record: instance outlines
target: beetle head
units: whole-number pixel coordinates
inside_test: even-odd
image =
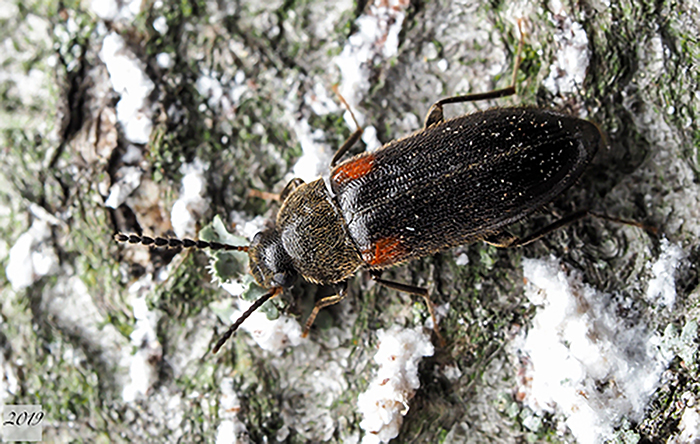
[[[251,271],[257,283],[266,288],[278,287],[289,288],[294,284],[297,276],[297,272],[294,267],[291,259],[284,248],[280,237],[278,233],[275,229],[268,229],[256,234],[248,250]]]

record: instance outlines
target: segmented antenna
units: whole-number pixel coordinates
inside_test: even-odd
[[[113,237],[117,242],[135,244],[139,244],[147,246],[174,248],[210,249],[215,251],[219,250],[230,251],[239,251],[248,252],[249,246],[236,246],[215,242],[210,242],[199,240],[171,238],[141,236],[133,234],[127,235],[122,233],[118,233]]]
[[[134,234],[127,235],[122,233],[118,233],[113,237],[117,242],[167,248],[182,248],[205,249],[231,251],[241,251],[248,252],[249,246],[236,246],[215,242],[210,242],[199,240],[157,237],[141,236]],[[259,298],[240,316],[220,338],[212,350],[216,354],[220,349],[235,332],[242,323],[254,312],[267,301],[276,296],[282,292],[282,287],[274,287],[270,291]]]
[[[215,355],[219,350],[233,334],[244,321],[254,312],[267,301],[282,292],[282,287],[273,287],[270,291],[259,298],[242,314],[220,338],[212,350]]]

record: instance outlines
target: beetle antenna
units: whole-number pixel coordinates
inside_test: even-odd
[[[219,350],[227,341],[244,321],[261,306],[270,299],[278,295],[282,291],[282,287],[275,287],[259,298],[240,316],[220,338],[212,350],[215,355]]]
[[[248,252],[249,246],[236,246],[215,242],[210,242],[199,240],[171,238],[141,236],[134,234],[127,235],[122,233],[119,233],[114,236],[115,241],[122,243],[139,244],[149,246],[171,248],[177,248],[210,249],[216,251],[220,250],[229,251],[241,251]]]

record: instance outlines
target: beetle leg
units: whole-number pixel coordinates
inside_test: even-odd
[[[521,54],[524,44],[524,33],[521,26],[521,22],[519,19],[518,26],[520,33],[520,39],[514,64],[514,67],[511,79],[511,83],[508,87],[483,93],[476,93],[450,97],[439,100],[432,105],[427,114],[424,123],[424,129],[433,125],[444,121],[443,109],[443,105],[448,104],[468,102],[493,99],[509,96],[516,93],[516,86],[517,75],[521,59]]]
[[[550,224],[523,238],[520,238],[513,236],[508,240],[504,239],[500,244],[492,243],[492,245],[503,248],[508,248],[521,247],[530,244],[559,229],[570,224],[590,215],[591,213],[587,210],[582,210],[571,214],[551,223]],[[487,239],[486,243],[491,243]]]
[[[336,152],[330,164],[331,168],[335,166],[342,157],[360,138],[363,132],[362,128],[358,127],[353,133]]]
[[[497,247],[506,248],[521,247],[530,244],[559,229],[586,217],[590,216],[609,221],[637,227],[656,235],[657,229],[634,221],[617,218],[600,213],[592,212],[588,210],[580,210],[553,222],[537,231],[523,238],[519,238],[511,235],[508,239],[508,233],[501,233],[483,240],[486,242]]]
[[[272,193],[259,190],[255,189],[251,189],[247,192],[249,197],[256,197],[264,200],[271,201],[282,201],[280,194]]]
[[[338,91],[337,84],[332,87],[334,91],[338,96],[340,100],[349,112],[352,119],[356,127],[355,131],[351,135],[336,152],[332,159],[330,166],[332,168],[337,164],[340,159],[360,138],[363,132],[363,130],[356,119],[354,114],[352,110],[349,105]]]
[[[483,239],[484,242],[490,245],[501,248],[506,248],[512,245],[513,242],[519,240],[517,237],[506,231],[502,231],[491,235]]]
[[[440,123],[444,121],[443,106],[442,106],[444,98],[443,100],[437,102],[432,105],[429,110],[424,121],[424,128],[427,128],[435,124]]]
[[[260,198],[264,200],[271,200],[275,201],[284,202],[289,195],[296,189],[300,186],[304,184],[303,180],[299,178],[295,178],[291,180],[279,194],[267,192],[255,189],[250,189],[247,196]]]
[[[279,201],[284,202],[290,194],[300,186],[304,184],[303,180],[299,178],[294,178],[284,188],[279,195]]]
[[[420,296],[424,299],[433,322],[433,329],[441,345],[443,347],[446,343],[439,331],[438,322],[435,312],[435,308],[430,298],[429,291],[424,288],[381,279],[377,273],[371,272],[370,274],[373,280],[379,284],[388,288],[403,292]]]
[[[317,301],[305,324],[302,334],[303,338],[307,337],[311,327],[320,310],[331,305],[333,305],[343,300],[347,295],[347,282],[343,282],[335,286],[337,293],[335,295],[323,298]]]

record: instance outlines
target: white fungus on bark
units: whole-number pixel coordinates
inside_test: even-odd
[[[379,367],[376,376],[370,383],[368,389],[358,397],[358,409],[364,417],[359,426],[366,432],[362,442],[366,444],[371,444],[390,441],[398,435],[403,419],[409,409],[409,403],[420,386],[418,375],[418,365],[424,356],[432,356],[434,349],[429,337],[421,328],[404,329],[396,325],[387,330],[380,330],[376,333],[380,345],[374,358]]]
[[[662,343],[666,339],[647,326],[643,318],[628,319],[620,315],[626,312],[620,305],[625,303],[584,283],[581,273],[575,270],[565,272],[558,260],[551,258],[542,260],[525,258],[523,262],[523,273],[527,282],[525,294],[538,310],[528,330],[511,344],[512,351],[521,364],[518,375],[517,398],[539,415],[545,412],[563,416],[563,424],[569,429],[579,443],[594,443],[612,439],[615,427],[623,420],[641,421],[648,402],[658,386],[660,377],[674,353],[667,353]],[[675,269],[680,255],[670,255],[677,260],[661,259],[667,270]],[[673,286],[660,286],[667,291]]]

